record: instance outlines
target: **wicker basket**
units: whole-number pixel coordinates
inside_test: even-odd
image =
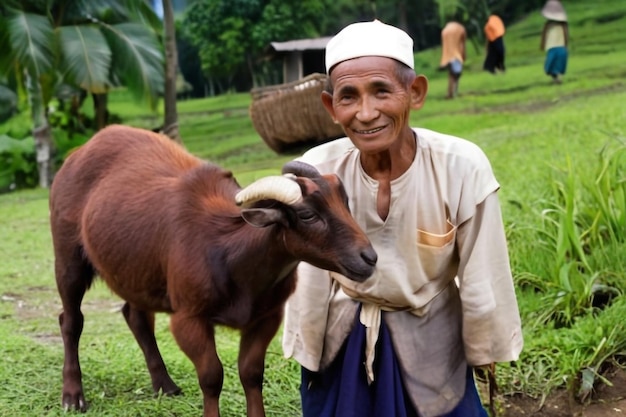
[[[307,143],[316,144],[344,136],[341,126],[334,123],[321,102],[320,97],[325,85],[327,76],[323,74],[315,73],[294,82],[278,85],[264,87],[251,90],[252,100],[249,111],[251,119],[255,129],[270,148],[276,152],[280,153],[296,146],[301,146]]]

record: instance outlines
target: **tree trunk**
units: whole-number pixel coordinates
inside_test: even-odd
[[[47,119],[45,105],[41,86],[37,77],[33,77],[27,70],[24,71],[26,88],[31,110],[33,125],[32,133],[34,138],[39,178],[39,185],[43,188],[49,188],[52,182],[53,167],[52,158],[54,143],[53,145],[52,133]]]
[[[165,108],[163,132],[173,140],[179,143],[182,143],[179,132],[177,113],[177,93],[176,89],[177,67],[177,53],[175,32],[174,15],[171,0],[162,0],[164,17],[165,45],[166,64],[165,73],[165,91],[164,102]]]
[[[405,0],[401,0],[396,3],[398,14],[398,27],[403,30],[407,32],[409,31],[406,2]]]
[[[100,94],[92,93],[93,102],[94,106],[94,110],[96,129],[98,130],[102,129],[107,125],[108,121],[108,93]]]

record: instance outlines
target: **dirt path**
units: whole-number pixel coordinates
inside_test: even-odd
[[[541,408],[539,400],[527,397],[509,397],[504,399],[503,404],[504,412],[500,417],[522,417],[526,416],[541,417],[626,417],[626,369],[618,369],[610,377],[613,387],[605,386],[599,388],[590,404],[584,406],[570,399],[566,391],[558,391],[549,396]]]

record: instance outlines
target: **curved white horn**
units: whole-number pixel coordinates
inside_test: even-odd
[[[236,194],[235,199],[237,205],[248,206],[259,200],[270,199],[277,200],[288,205],[292,205],[301,201],[302,197],[302,193],[299,185],[294,180],[284,176],[269,176],[260,179],[254,182]]]

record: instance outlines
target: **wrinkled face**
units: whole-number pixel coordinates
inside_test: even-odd
[[[333,88],[333,96],[322,97],[325,106],[333,118],[340,123],[351,140],[360,151],[366,153],[375,153],[385,151],[400,137],[404,129],[408,128],[409,116],[412,104],[411,87],[401,82],[397,75],[397,63],[393,59],[381,57],[362,57],[341,62],[333,68],[330,77]]]

